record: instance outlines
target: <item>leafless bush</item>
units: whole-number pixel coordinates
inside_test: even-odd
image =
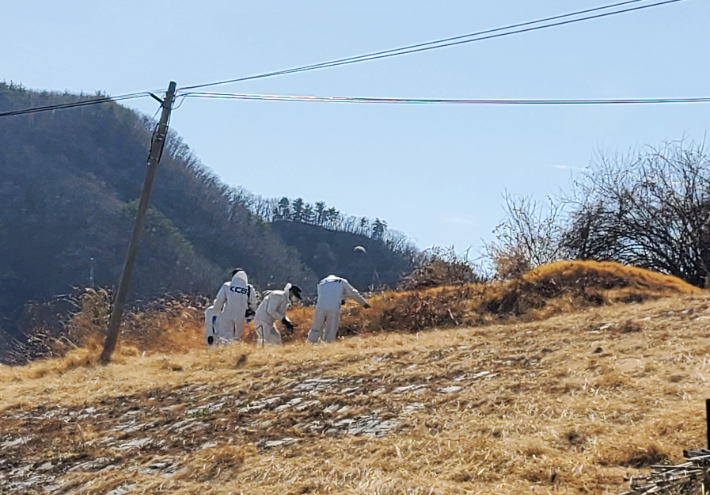
[[[3,359],[9,364],[23,364],[40,359],[62,357],[74,348],[100,345],[105,337],[111,310],[112,291],[99,288],[77,289],[71,294],[61,296],[48,301],[29,304],[22,314],[23,339],[11,341]],[[188,315],[192,321],[201,320],[204,309],[210,302],[200,295],[173,294],[138,304],[125,314],[123,319],[121,340],[144,350],[156,347],[159,343],[165,348],[178,349],[182,343],[179,335],[173,335],[170,342],[160,338],[163,331],[175,322],[182,322]]]
[[[525,196],[513,196],[506,192],[504,205],[506,216],[494,230],[495,240],[484,245],[484,255],[490,262],[497,278],[503,280],[517,279],[529,270],[562,259],[560,241],[562,231],[559,223],[561,208],[548,197],[547,205]]]
[[[710,254],[710,162],[703,146],[687,145],[681,141],[664,145],[660,149],[648,148],[637,155],[600,157],[575,185],[571,195],[566,200],[571,207],[570,224],[561,242],[573,258],[615,261],[673,275],[697,286],[706,286],[709,280]]]
[[[18,319],[17,324],[22,336],[11,341],[7,351],[3,354],[3,360],[9,364],[23,364],[33,360],[59,356],[64,354],[68,348],[73,348],[77,343],[70,338],[69,324],[71,316],[81,311],[81,295],[76,289],[73,293],[60,295],[46,301],[29,303],[23,310]]]
[[[416,267],[412,273],[404,278],[399,288],[403,290],[416,290],[439,286],[458,285],[483,282],[485,279],[476,263],[468,258],[468,251],[460,254],[456,252],[453,246],[448,248],[435,247],[423,252],[417,261]]]

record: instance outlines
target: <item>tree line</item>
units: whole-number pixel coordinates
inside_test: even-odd
[[[235,200],[246,207],[253,213],[268,222],[288,221],[305,223],[322,227],[331,230],[365,236],[374,240],[383,241],[393,251],[401,253],[409,253],[418,250],[412,241],[402,233],[389,228],[387,221],[379,218],[373,219],[344,214],[335,208],[329,206],[323,201],[318,201],[312,204],[305,201],[301,198],[291,199],[287,197],[277,198],[266,198],[237,187],[234,191]]]

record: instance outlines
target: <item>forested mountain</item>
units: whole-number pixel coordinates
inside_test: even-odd
[[[394,288],[404,275],[412,271],[410,259],[403,256],[401,252],[393,250],[382,240],[344,231],[336,232],[303,222],[282,220],[271,223],[272,231],[278,234],[285,243],[296,248],[301,258],[318,277],[323,278],[331,274],[337,274],[346,278],[360,289],[372,288],[377,289],[384,285]],[[354,250],[358,245],[365,250]]]
[[[403,233],[389,229],[386,221],[377,218],[371,219],[344,214],[333,207],[328,207],[322,200],[310,205],[301,198],[264,198],[240,189],[236,191],[240,202],[260,217],[268,220],[273,229],[287,244],[296,248],[305,264],[321,278],[333,273],[346,277],[358,287],[365,288],[395,287],[407,273],[411,272],[421,252]],[[358,246],[363,249],[354,250]]]
[[[115,103],[109,103],[63,110],[0,118],[0,295],[0,327],[11,331],[17,310],[29,300],[42,300],[89,284],[91,272],[96,286],[113,286],[118,280],[136,207],[145,174],[148,150],[154,121]],[[148,298],[174,291],[212,295],[234,266],[247,269],[251,280],[261,290],[290,281],[300,284],[308,292],[314,293],[318,274],[298,255],[303,246],[288,246],[288,237],[274,233],[268,221],[250,209],[238,191],[225,185],[207,169],[175,134],[171,135],[156,178],[147,225],[141,245],[131,291],[132,300]],[[0,83],[0,112],[77,101],[94,96],[29,91],[20,86]],[[330,266],[336,273],[342,269],[340,262]],[[331,239],[343,234],[328,230]]]

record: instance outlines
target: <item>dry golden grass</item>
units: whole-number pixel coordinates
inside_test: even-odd
[[[53,483],[72,488],[64,493],[104,493],[118,487],[131,487],[133,493],[481,493],[615,493],[623,490],[625,477],[638,474],[651,463],[679,462],[682,449],[704,445],[704,398],[709,396],[710,296],[675,296],[642,304],[610,306],[557,316],[546,321],[433,331],[414,334],[383,334],[312,347],[301,343],[259,350],[243,343],[212,351],[195,350],[182,354],[124,356],[109,367],[65,367],[63,372],[36,374],[36,367],[0,368],[1,394],[0,441],[41,432],[43,436],[24,445],[18,456],[36,466],[81,454],[90,459],[111,458],[121,465],[120,469],[59,471]],[[326,388],[314,395],[322,406],[302,413],[265,408],[252,413],[239,412],[242,403],[291,393],[294,385],[316,377],[340,380],[358,389],[351,392]],[[329,415],[359,417],[375,411],[404,420],[394,431],[384,436],[312,434],[303,426],[313,418],[328,422]],[[131,417],[120,408],[130,406],[149,427],[116,440],[171,438],[164,428],[188,417],[213,426],[180,437],[162,447],[123,451],[103,440],[114,438],[116,424]],[[55,424],[43,417],[48,411],[98,409],[100,416]],[[151,396],[176,406],[175,418],[153,413]],[[260,439],[297,438],[297,442],[266,450],[256,447]],[[217,412],[187,412],[193,407],[226,400],[226,405]],[[151,472],[147,467],[167,460],[176,465],[174,473]],[[327,413],[327,404],[351,407],[350,413]],[[455,380],[481,371],[489,371],[493,378]],[[409,385],[424,386],[423,392],[395,390]],[[462,388],[445,394],[440,391],[454,385]],[[404,412],[411,405],[418,407],[413,413]]]
[[[543,266],[526,274],[522,279],[504,283],[471,284],[400,292],[387,292],[375,295],[368,300],[373,309],[365,310],[351,301],[344,305],[339,336],[366,335],[384,332],[413,333],[428,329],[486,325],[492,323],[541,320],[553,315],[616,302],[639,302],[675,294],[701,294],[701,290],[677,278],[611,262],[571,261]],[[120,344],[127,348],[120,353],[178,353],[204,348],[202,307],[187,297],[162,300],[141,311],[129,313],[122,324]],[[91,365],[94,352],[87,353],[81,349],[96,350],[103,338],[109,315],[109,295],[103,290],[89,290],[81,295],[81,310],[68,321],[68,339],[56,340],[51,346],[56,356],[71,354],[68,367],[76,366],[81,360]],[[297,329],[294,333],[282,335],[284,342],[305,340],[313,315],[313,307],[297,306],[288,312]],[[255,336],[251,325],[246,326],[244,342],[255,342]]]
[[[76,312],[57,318],[62,313],[62,309],[52,309],[52,302],[34,304],[29,310],[29,318],[36,326],[30,343],[19,350],[10,353],[10,357],[16,364],[48,357],[63,357],[72,354],[66,363],[69,367],[80,365],[79,360],[89,364],[95,363],[94,356],[104,340],[110,314],[110,294],[102,289],[87,289],[66,298],[79,308]],[[196,296],[178,295],[153,301],[140,309],[127,312],[123,319],[119,345],[126,349],[119,349],[118,355],[127,354],[160,352],[177,353],[201,347],[204,339],[200,332],[204,322],[203,310],[206,300]],[[47,313],[52,322],[47,321]]]
[[[608,304],[619,289],[653,299],[644,303],[600,305],[585,297],[593,283],[578,285],[547,300],[554,316],[546,319],[545,306],[520,315],[490,313],[480,308],[520,287],[502,284],[482,295],[480,286],[434,289],[418,293],[385,294],[374,299],[365,335],[313,347],[300,341],[277,348],[257,349],[247,343],[207,350],[194,344],[203,331],[196,316],[184,319],[174,352],[142,351],[137,344],[125,345],[109,367],[95,366],[96,349],[76,349],[60,359],[37,362],[24,367],[0,367],[0,471],[0,492],[8,492],[13,483],[35,479],[59,493],[104,494],[117,488],[148,494],[311,493],[388,494],[481,493],[618,493],[625,489],[624,479],[647,472],[650,464],[680,462],[682,450],[705,446],[704,398],[710,397],[710,295],[670,282],[631,282],[612,266],[612,281],[599,289]],[[485,318],[487,325],[411,333],[418,323],[441,314],[465,324],[467,318]],[[292,314],[302,333],[309,323],[309,308],[298,308]],[[415,325],[394,333],[387,332],[408,310]],[[373,422],[383,428],[379,437],[346,426]],[[545,288],[549,277],[544,269],[525,282]],[[566,264],[551,272],[583,279]],[[359,309],[348,306],[343,323],[356,321]],[[39,484],[29,484],[17,493],[42,493]],[[449,305],[445,313],[434,307],[443,301]],[[161,330],[170,335],[171,319]],[[321,383],[317,388],[302,388],[309,383]],[[429,304],[420,310],[416,302]]]
[[[677,294],[702,294],[701,290],[677,278],[612,262],[568,261],[543,266],[526,274],[522,279],[504,283],[473,284],[433,288],[419,291],[389,292],[374,296],[369,301],[373,309],[365,310],[351,302],[344,307],[340,335],[364,335],[383,332],[415,332],[432,328],[449,328],[461,326],[478,326],[501,322],[530,321],[546,319],[553,315],[616,302],[639,302]],[[312,308],[298,308],[291,311],[291,318],[299,329],[285,340],[304,339],[312,319]]]
[[[629,286],[639,289],[657,291],[666,294],[672,291],[683,294],[701,294],[701,290],[675,277],[635,267],[623,265],[613,262],[579,261],[562,261],[545,265],[526,273],[523,277],[527,282],[538,283],[544,280],[556,279],[557,285],[570,285],[583,279],[587,285],[610,288],[615,288]]]

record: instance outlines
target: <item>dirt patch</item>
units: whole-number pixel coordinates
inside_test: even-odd
[[[218,478],[221,471],[236,472],[244,459],[244,449],[251,445],[257,454],[315,441],[324,437],[380,437],[407,429],[408,420],[424,408],[439,407],[456,398],[458,392],[478,381],[496,379],[497,373],[445,371],[437,375],[392,376],[362,375],[340,376],[308,367],[279,374],[279,378],[256,383],[257,376],[245,377],[244,383],[228,388],[206,384],[189,384],[149,390],[135,395],[110,397],[78,407],[40,407],[29,409],[9,409],[0,418],[0,449],[0,490],[4,493],[24,493],[28,490],[51,493],[56,487],[54,482],[71,473],[95,473],[113,469],[132,470],[167,477],[178,475],[202,482]],[[394,360],[401,356],[386,354],[378,357],[380,363]],[[193,454],[191,462],[180,461],[187,453]],[[190,468],[189,463],[201,466],[196,474]]]

